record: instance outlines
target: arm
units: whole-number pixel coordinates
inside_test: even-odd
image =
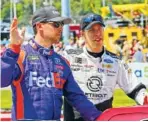
[[[68,100],[71,105],[76,108],[77,111],[80,112],[81,116],[86,120],[90,120],[88,121],[95,120],[101,113],[101,112],[97,110],[94,106],[87,98],[79,87],[75,80],[74,80],[71,70],[69,74],[69,75],[64,87],[64,95]]]
[[[4,55],[1,57],[1,69],[2,67],[1,74],[1,87],[6,87],[10,85],[14,79],[18,79],[21,74],[21,72],[19,66],[18,67],[17,62],[19,54],[14,52],[13,49],[9,48],[5,51]],[[12,46],[15,47],[15,45]]]
[[[10,43],[9,47],[5,52],[3,56],[1,58],[2,69],[1,74],[2,72],[1,77],[2,75],[1,82],[1,86],[4,87],[5,87],[11,84],[13,80],[19,78],[19,77],[21,74],[21,72],[17,63],[18,58],[20,51],[21,43],[22,45],[23,41],[25,30],[22,30],[21,35],[18,33],[17,24],[17,19],[14,19],[11,25],[10,30]]]
[[[144,97],[145,98],[147,94],[146,90],[146,86],[140,82],[139,82],[134,73],[132,73],[132,71],[127,64],[123,63],[121,63],[119,67],[118,77],[117,81],[118,79],[118,82],[119,86],[123,89],[128,96],[136,101],[138,104],[143,105],[144,101]]]

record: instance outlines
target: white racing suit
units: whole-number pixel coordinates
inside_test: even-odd
[[[113,95],[115,88],[116,85],[118,84],[119,87],[124,90],[124,91],[130,98],[135,99],[138,104],[143,104],[143,100],[145,95],[146,95],[146,87],[142,83],[138,82],[136,77],[132,72],[132,71],[127,64],[126,64],[122,61],[114,54],[104,49],[104,52],[102,56],[96,58],[90,55],[87,51],[85,47],[83,49],[79,49],[75,50],[76,49],[70,49],[63,52],[63,56],[69,60],[74,77],[82,90],[83,90],[88,99],[100,110],[104,111],[105,110],[112,107]],[[69,111],[72,111],[69,104],[68,106],[68,101],[65,101],[64,113],[65,119],[66,120],[71,120],[78,119],[80,116],[78,112],[74,110],[75,117],[73,119],[73,113]]]

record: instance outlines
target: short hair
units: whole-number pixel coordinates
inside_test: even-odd
[[[34,35],[38,34],[37,33],[36,25],[33,26]]]

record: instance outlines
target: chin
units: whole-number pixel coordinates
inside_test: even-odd
[[[59,43],[60,42],[56,40],[52,42],[54,43],[55,44]]]
[[[55,42],[55,43],[59,43],[60,39],[56,39]]]
[[[102,46],[102,42],[96,42],[93,46],[94,48],[98,48]]]
[[[103,41],[97,41],[96,44],[102,45],[103,43]]]

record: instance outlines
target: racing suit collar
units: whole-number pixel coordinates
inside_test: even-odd
[[[83,47],[84,53],[91,59],[96,60],[100,59],[98,60],[101,62],[103,58],[106,53],[106,49],[107,48],[103,47],[104,52],[101,57],[95,57],[89,54],[87,50],[86,46]]]
[[[29,42],[30,45],[41,54],[44,55],[48,56],[46,55],[52,55],[54,51],[53,48],[53,46],[50,47],[52,48],[47,48],[43,47],[37,43],[34,39],[31,39]]]
[[[96,58],[99,57],[101,57],[102,56],[104,52],[104,47],[103,50],[100,52],[96,53],[92,52],[87,49],[87,52],[91,55]]]

